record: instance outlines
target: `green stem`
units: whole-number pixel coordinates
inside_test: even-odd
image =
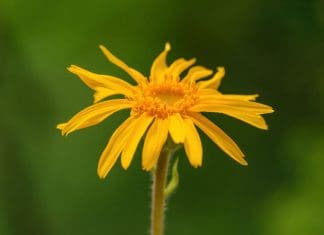
[[[162,150],[157,163],[155,171],[153,173],[152,197],[151,218],[151,235],[164,235],[164,220],[165,198],[164,192],[168,171],[168,164],[170,156],[172,152],[169,148],[164,147]]]

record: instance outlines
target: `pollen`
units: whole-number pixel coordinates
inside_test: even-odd
[[[178,113],[185,116],[188,111],[196,102],[198,98],[197,92],[197,88],[195,84],[183,83],[179,81],[175,80],[166,80],[161,83],[157,84],[152,82],[139,86],[138,93],[133,97],[134,105],[131,111],[131,115],[135,116],[139,116],[146,113],[154,117],[163,119],[167,118],[172,115]]]

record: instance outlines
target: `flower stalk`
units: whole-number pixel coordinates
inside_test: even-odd
[[[168,172],[168,168],[169,160],[171,155],[171,151],[168,148],[164,147],[160,155],[156,168],[153,172],[152,192],[152,196],[151,201],[152,199],[151,214],[151,235],[164,235],[164,220],[165,200],[165,196],[164,191]]]
[[[172,193],[177,188],[178,184],[179,178],[177,170],[178,160],[175,161],[173,167],[170,182],[167,183],[167,179],[170,159],[176,150],[182,146],[175,144],[169,137],[161,152],[157,163],[155,168],[152,172],[153,180],[152,184],[152,188],[151,224],[151,235],[164,235],[164,214],[166,201]]]

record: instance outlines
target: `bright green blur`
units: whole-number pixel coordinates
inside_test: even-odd
[[[223,93],[260,94],[259,101],[274,107],[275,113],[265,116],[271,130],[262,131],[232,118],[213,114],[207,114],[236,141],[246,155],[249,166],[243,167],[232,160],[208,139],[203,136],[204,158],[203,166],[197,170],[191,167],[182,149],[178,152],[180,181],[176,193],[172,195],[167,210],[166,235],[290,235],[322,235],[324,230],[324,128],[323,124],[324,116],[324,4],[323,0],[247,1],[175,1],[130,0],[84,1],[0,0],[0,235],[146,235],[149,230],[150,174],[141,170],[139,149],[129,170],[124,172],[118,162],[104,182],[98,179],[96,172],[98,159],[109,137],[128,113],[124,111],[117,113],[101,124],[63,137],[55,127],[57,123],[66,121],[75,113],[91,104],[93,93],[77,77],[66,70],[67,65],[75,64],[95,72],[119,76],[131,82],[128,76],[107,61],[98,48],[101,43],[127,63],[147,75],[154,57],[163,49],[167,40],[172,46],[169,62],[179,56],[196,57],[198,63],[213,69],[223,65],[227,72],[220,89]]]

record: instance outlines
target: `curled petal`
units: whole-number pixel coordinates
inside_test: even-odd
[[[103,89],[111,90],[111,94],[122,94],[126,96],[132,96],[134,90],[133,86],[126,82],[116,77],[107,75],[103,75],[94,73],[82,68],[75,65],[71,65],[68,69],[70,72],[76,75],[89,87],[97,92]]]
[[[195,58],[188,60],[182,59],[184,58],[179,58],[172,63],[168,69],[167,73],[172,76],[175,80],[179,80],[179,77],[182,72],[183,72],[196,62],[196,60]]]
[[[109,61],[122,69],[132,77],[138,84],[145,83],[147,82],[147,80],[143,74],[125,64],[125,63],[115,56],[105,47],[101,45],[100,44],[100,48]]]
[[[197,83],[198,87],[201,89],[203,88],[218,89],[221,83],[221,81],[225,74],[225,70],[224,67],[218,67],[217,70],[218,70],[214,76],[210,79],[205,81],[201,81]]]
[[[156,83],[163,81],[165,72],[167,69],[166,58],[168,54],[168,53],[171,49],[171,47],[169,43],[167,43],[166,42],[164,51],[160,53],[154,61],[151,67],[150,78],[151,81],[154,82],[158,82]]]
[[[194,82],[205,77],[210,76],[213,72],[213,71],[202,66],[195,66],[191,68],[190,69],[188,73],[182,80],[182,82]]]

